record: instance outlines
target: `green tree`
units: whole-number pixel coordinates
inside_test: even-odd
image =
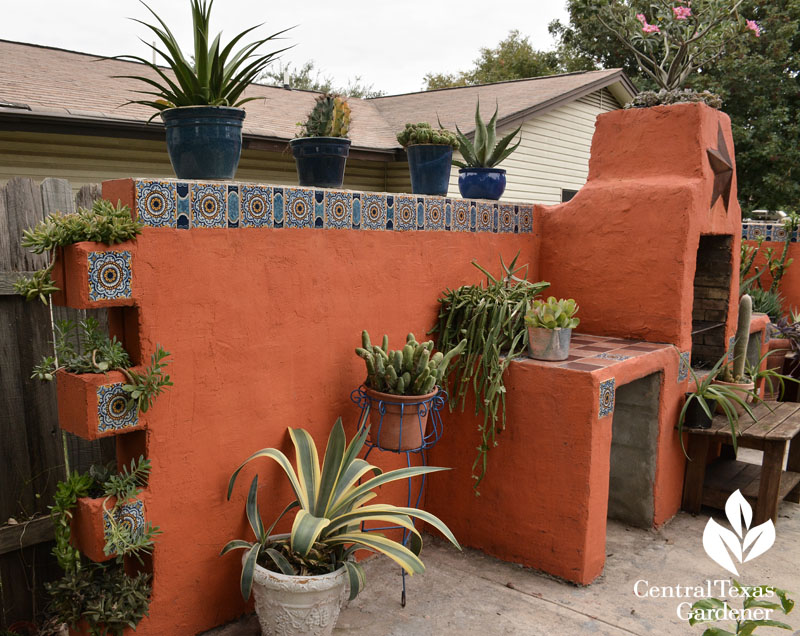
[[[731,118],[736,149],[738,197],[745,212],[758,208],[796,210],[800,201],[800,60],[800,0],[745,0],[739,8],[741,14],[757,22],[761,30],[760,37],[742,37],[728,44],[724,56],[707,67],[702,67],[688,81],[688,86],[697,90],[710,90],[723,98],[723,109]],[[612,0],[568,0],[569,23],[552,22],[549,31],[559,39],[559,50],[575,59],[604,68],[623,68],[642,90],[655,88],[652,82],[641,74],[634,58],[614,36],[597,20],[597,13]],[[650,3],[646,1],[628,0],[639,12],[650,15]]]
[[[279,63],[276,67],[269,67],[259,79],[265,84],[275,86],[283,86],[285,72],[290,86],[294,89],[311,90],[326,93],[335,93],[349,97],[360,98],[371,98],[385,95],[384,91],[374,89],[372,84],[364,84],[360,75],[348,80],[347,85],[337,86],[335,80],[329,76],[323,74],[321,70],[317,69],[314,60],[309,60],[299,67],[294,67],[290,64],[283,65]]]
[[[523,37],[518,30],[512,30],[495,48],[481,48],[479,57],[473,62],[474,68],[452,74],[427,73],[424,78],[426,90],[441,88],[482,84],[554,74],[568,70],[557,51],[541,51],[534,49],[527,36]]]

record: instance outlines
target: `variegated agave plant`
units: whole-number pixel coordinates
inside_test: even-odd
[[[332,572],[344,566],[348,573],[351,599],[357,596],[365,582],[363,568],[351,557],[356,550],[363,549],[385,554],[401,566],[409,575],[425,571],[419,556],[423,542],[410,517],[421,519],[438,530],[460,550],[458,542],[444,523],[435,516],[422,510],[385,504],[364,505],[376,496],[375,488],[390,482],[448,469],[436,467],[409,467],[384,473],[377,467],[358,457],[367,436],[367,430],[364,426],[348,445],[341,419],[339,417],[330,435],[321,468],[314,440],[305,429],[289,429],[296,456],[296,472],[283,452],[273,448],[262,449],[247,459],[231,476],[228,491],[229,500],[239,471],[252,460],[263,457],[271,458],[281,466],[289,480],[296,499],[287,506],[269,528],[264,528],[257,502],[258,476],[253,477],[246,505],[246,514],[257,541],[232,540],[223,548],[221,554],[238,549],[247,549],[241,576],[241,593],[248,600],[252,588],[254,568],[257,562],[269,569],[288,575],[314,575]],[[378,521],[408,529],[410,538],[408,547],[379,533],[361,531],[361,524],[366,521]],[[298,508],[289,538],[270,537],[277,522],[294,508]]]

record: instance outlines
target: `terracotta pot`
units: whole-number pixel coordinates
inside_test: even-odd
[[[429,400],[439,391],[438,386],[430,394],[415,396],[400,396],[376,391],[365,386],[365,392],[370,401],[370,440],[380,448],[392,451],[400,451],[416,449],[422,447],[427,430],[430,402],[424,404],[425,400]]]
[[[753,399],[753,395],[750,392],[754,391],[755,386],[753,382],[745,383],[736,383],[726,382],[719,380],[714,380],[713,384],[725,386],[732,388],[735,391],[742,393],[746,403],[752,403]],[[731,402],[735,410],[740,416],[745,413],[745,408],[736,402]],[[723,415],[725,412],[719,404],[717,404],[716,412]]]
[[[784,360],[786,355],[791,349],[791,345],[788,339],[782,338],[771,338],[767,344],[769,353],[766,359],[766,369],[775,369],[778,373],[782,373],[784,368]],[[768,385],[764,382],[764,400],[778,400],[778,391],[772,392],[767,391]]]

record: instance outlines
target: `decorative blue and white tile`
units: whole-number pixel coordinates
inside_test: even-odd
[[[399,195],[394,197],[395,203],[394,207],[395,211],[394,216],[395,230],[402,231],[412,230],[416,229],[416,200],[414,196]]]
[[[138,410],[128,405],[128,395],[123,389],[123,383],[108,384],[97,387],[98,419],[98,431],[102,433],[113,430],[121,430],[137,426],[139,422]]]
[[[452,228],[454,231],[465,232],[470,230],[470,222],[469,205],[468,201],[462,200],[453,200],[453,211]]]
[[[505,233],[513,233],[516,225],[516,222],[514,210],[514,205],[504,204],[499,204],[499,231]]]
[[[416,202],[416,210],[417,230],[425,230],[425,199],[422,197],[417,197]]]
[[[325,227],[336,229],[350,229],[352,224],[352,211],[353,197],[351,192],[335,190],[326,191],[325,198]]]
[[[430,230],[445,230],[445,218],[444,199],[437,197],[429,197],[425,199],[425,229]]]
[[[304,188],[285,188],[285,227],[290,228],[313,228],[314,218],[314,194],[312,189]]]
[[[386,226],[387,202],[386,195],[380,194],[362,194],[362,229],[385,230]]]
[[[613,413],[615,398],[615,378],[611,378],[611,379],[601,382],[599,392],[599,418],[607,416]]]
[[[275,228],[281,228],[284,226],[285,214],[285,198],[284,189],[279,187],[273,187],[273,223]]]
[[[493,232],[494,208],[493,204],[484,202],[477,202],[477,220],[476,229],[480,232]]]
[[[611,360],[622,361],[629,359],[631,356],[620,354],[603,352],[598,354],[591,357]]]
[[[362,194],[353,192],[353,196],[352,219],[352,229],[360,229],[361,225],[362,215]]]
[[[89,297],[91,301],[126,299],[131,298],[132,278],[132,259],[130,251],[110,251],[106,252],[89,252],[87,257],[88,263],[88,275]]]
[[[223,228],[227,226],[226,211],[226,202],[227,194],[225,185],[197,183],[190,186],[192,216],[191,221],[192,227],[216,228]]]
[[[386,230],[391,231],[394,229],[394,195],[386,195],[387,208],[386,209]]]
[[[232,228],[238,228],[240,221],[240,204],[238,186],[233,185],[229,185],[227,189],[227,227]]]
[[[128,535],[131,539],[136,539],[145,531],[144,502],[141,500],[133,500],[120,506],[114,512],[114,521],[117,526],[127,531]],[[111,532],[112,525],[109,512],[103,511],[104,523],[104,533],[107,540]],[[117,548],[112,541],[110,546],[114,551]]]
[[[520,205],[518,212],[518,225],[520,233],[532,233],[533,229],[533,206],[527,205]]]
[[[770,240],[777,241],[785,242],[789,233],[787,227],[781,224],[782,225],[776,225],[772,230]]]
[[[148,180],[137,180],[135,184],[135,196],[138,218],[143,224],[153,227],[176,227],[176,186],[175,182]]]
[[[321,189],[314,189],[314,223],[313,227],[317,229],[323,229],[325,226],[324,219],[325,221],[325,191]]]
[[[241,227],[272,227],[273,223],[272,214],[273,202],[272,187],[248,185],[240,185],[241,219],[240,221]]]
[[[190,229],[191,208],[188,184],[184,183],[179,183],[176,185],[177,197],[177,218],[176,227],[179,229]]]
[[[452,200],[448,198],[445,201],[445,230],[450,231],[452,227]]]
[[[687,351],[685,352],[680,352],[679,356],[680,360],[679,363],[678,382],[680,383],[688,378],[690,364],[691,358],[691,351]]]
[[[470,211],[470,231],[474,232],[478,231],[477,214],[477,204],[473,201],[469,201]]]

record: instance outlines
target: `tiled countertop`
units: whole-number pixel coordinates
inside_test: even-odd
[[[639,357],[652,352],[672,348],[669,344],[647,342],[577,333],[573,333],[570,346],[570,354],[566,360],[553,362],[526,358],[525,362],[546,366],[565,368],[580,371],[591,372],[599,369],[613,366],[629,359]]]

